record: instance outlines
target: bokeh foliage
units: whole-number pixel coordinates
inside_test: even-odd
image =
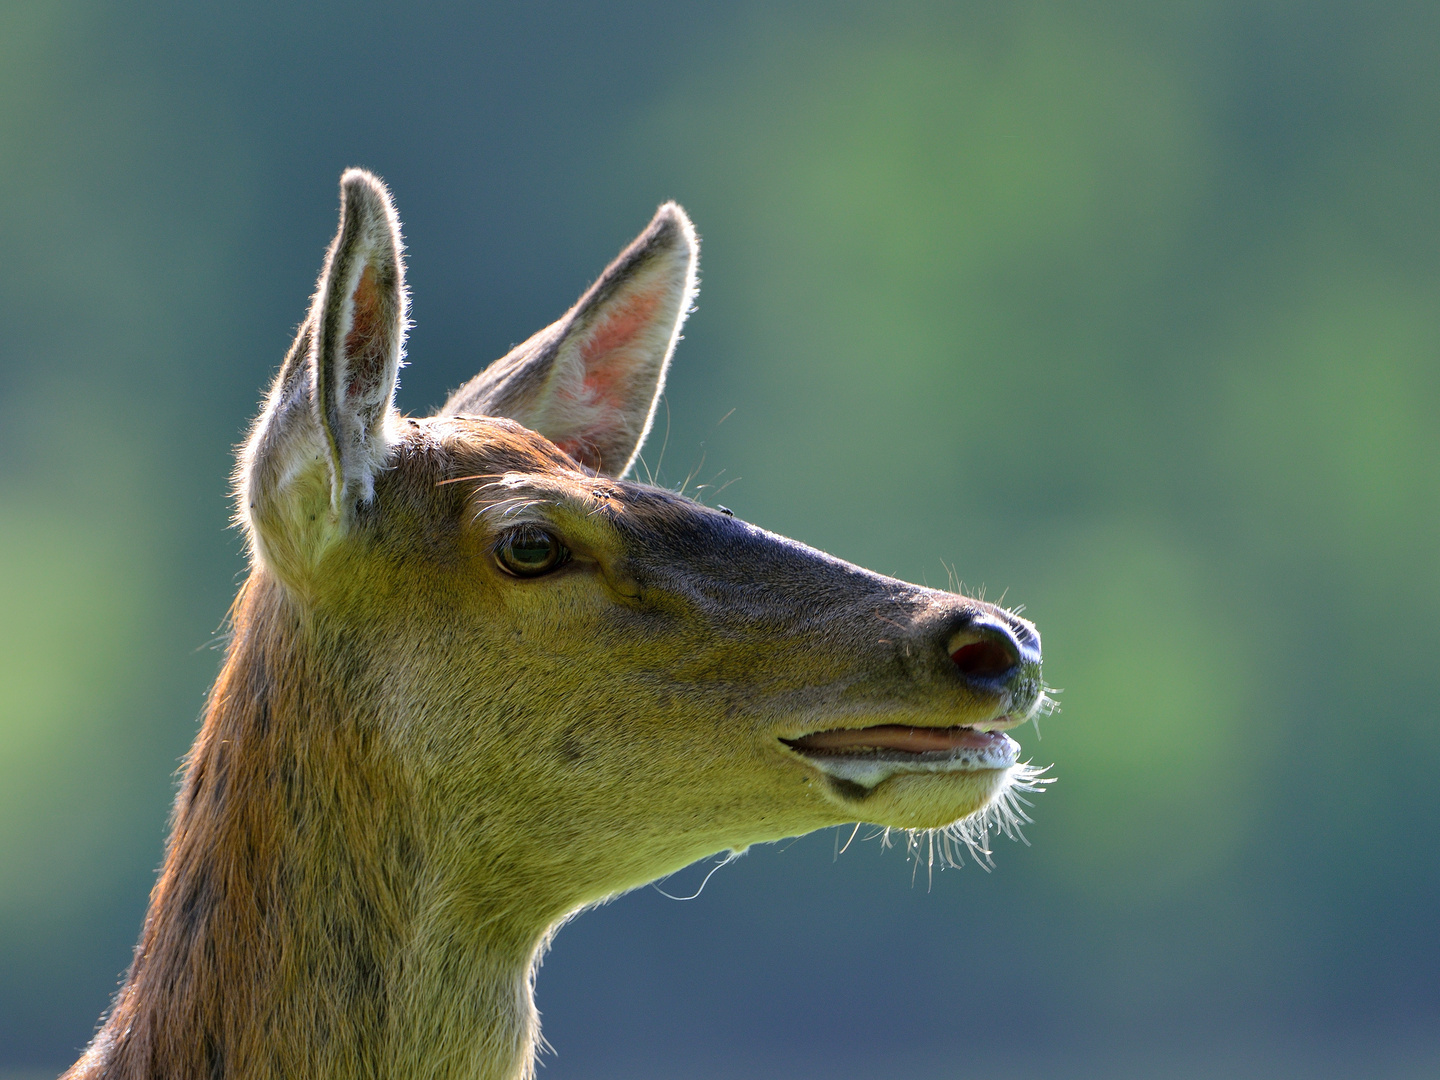
[[[417,319],[401,403],[417,412],[562,309],[662,197],[684,202],[704,234],[703,287],[646,467],[750,519],[885,572],[1021,602],[1040,626],[1064,711],[1021,739],[1060,779],[1037,805],[1032,849],[1005,846],[996,872],[925,873],[860,842],[836,862],[831,836],[751,853],[684,905],[641,891],[564,931],[539,983],[557,1076],[1422,1076],[1440,1060],[1438,809],[1428,779],[1440,756],[1434,626],[1440,623],[1440,73],[1433,61],[1440,14],[1427,4],[1129,4],[532,5],[492,10],[333,5],[131,11],[99,2],[15,3],[0,14],[0,320],[0,970],[0,1069],[60,1067],[85,1038],[135,937],[175,768],[217,659],[209,644],[242,563],[223,497],[228,456],[301,311],[330,229],[339,168],[363,162],[391,180],[407,227]]]

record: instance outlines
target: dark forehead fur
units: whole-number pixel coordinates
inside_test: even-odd
[[[456,526],[463,515],[475,521],[489,509],[507,503],[574,504],[607,515],[618,523],[664,528],[704,512],[700,505],[678,494],[649,485],[621,481],[593,473],[541,435],[507,418],[461,416],[402,421],[401,438],[386,472],[377,480],[377,499],[371,504],[390,526],[410,527],[419,532],[434,532],[441,521]],[[370,523],[390,532],[378,518]]]

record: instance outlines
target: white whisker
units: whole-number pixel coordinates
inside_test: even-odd
[[[1042,793],[1055,778],[1044,775],[1052,766],[1039,767],[1025,762],[1011,766],[1005,781],[999,791],[987,806],[967,817],[940,828],[904,830],[906,858],[913,859],[912,882],[917,874],[923,855],[928,877],[932,880],[936,863],[941,869],[962,867],[965,854],[977,865],[988,872],[994,867],[994,852],[990,845],[991,832],[1028,846],[1030,842],[1023,832],[1023,826],[1034,822],[1025,810],[1034,804],[1021,793]],[[884,828],[863,838],[869,840],[879,837],[882,850],[893,846],[892,829]],[[843,854],[859,829],[858,823],[839,854]]]

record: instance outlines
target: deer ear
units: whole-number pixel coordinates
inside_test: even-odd
[[[647,226],[559,321],[530,338],[455,392],[441,410],[442,415],[470,414],[510,417],[545,436],[594,471],[618,477],[628,472],[650,428],[673,349],[697,292],[698,241],[691,221],[677,204],[665,203]]]
[[[343,175],[340,225],[321,276],[310,319],[316,329],[312,354],[314,403],[331,462],[332,505],[339,509],[350,496],[367,503],[373,495],[374,475],[383,465],[395,441],[393,399],[403,352],[408,311],[399,223],[388,191],[380,180],[364,170],[350,169]]]
[[[403,348],[408,309],[399,225],[388,191],[374,175],[354,168],[342,176],[340,225],[325,261],[312,304],[239,459],[236,478],[241,517],[262,556],[287,565],[318,550],[337,525],[342,527],[353,503],[371,500],[376,473],[383,467],[395,441],[393,399]]]

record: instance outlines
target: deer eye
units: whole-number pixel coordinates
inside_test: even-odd
[[[513,575],[521,577],[534,577],[553,571],[569,560],[570,552],[555,536],[546,530],[534,527],[526,527],[514,531],[503,537],[496,549],[496,557],[502,568]]]

